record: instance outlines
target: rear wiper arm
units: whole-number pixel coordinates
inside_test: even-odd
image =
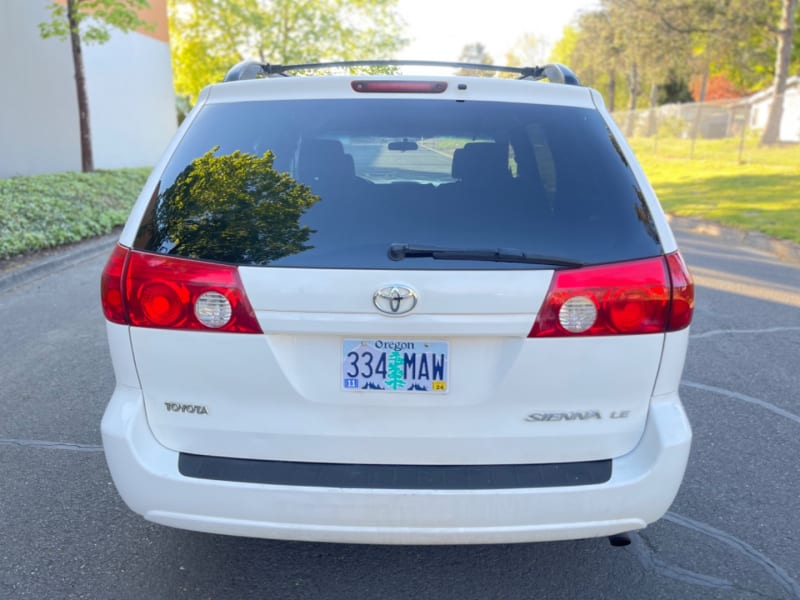
[[[388,250],[388,255],[391,260],[398,261],[410,258],[427,258],[451,260],[467,260],[522,263],[572,268],[584,266],[582,262],[550,256],[528,253],[518,249],[510,248],[483,249],[479,248],[449,248],[433,246],[398,243],[391,243]]]

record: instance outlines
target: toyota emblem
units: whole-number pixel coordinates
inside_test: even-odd
[[[373,296],[373,302],[376,308],[382,312],[389,315],[402,315],[407,313],[415,307],[417,302],[417,296],[415,291],[409,287],[398,285],[391,285],[377,290]]]

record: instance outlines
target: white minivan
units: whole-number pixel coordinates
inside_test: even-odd
[[[475,66],[520,76],[304,74],[352,64],[278,66],[247,63],[233,68],[225,82],[206,88],[147,182],[102,274],[102,301],[117,384],[102,420],[103,445],[117,491],[132,510],[163,525],[216,533],[297,540],[397,544],[506,543],[612,536],[646,527],[666,513],[683,479],[692,433],[678,394],[693,308],[694,286],[656,196],[600,97],[561,65],[523,69]],[[382,61],[390,72],[399,62]]]

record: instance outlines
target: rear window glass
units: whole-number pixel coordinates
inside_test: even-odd
[[[417,257],[391,261],[388,250],[391,244],[434,246],[449,249],[510,250],[592,264],[641,258],[662,253],[653,222],[636,180],[600,115],[589,109],[515,103],[361,98],[354,100],[267,101],[212,105],[203,108],[170,160],[139,229],[134,247],[145,251],[244,265],[287,267],[421,269],[538,268],[529,264]]]

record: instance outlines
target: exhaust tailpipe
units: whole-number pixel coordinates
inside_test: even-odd
[[[623,533],[616,534],[609,536],[609,543],[614,547],[623,547],[628,546],[631,542],[630,534],[625,532]]]

